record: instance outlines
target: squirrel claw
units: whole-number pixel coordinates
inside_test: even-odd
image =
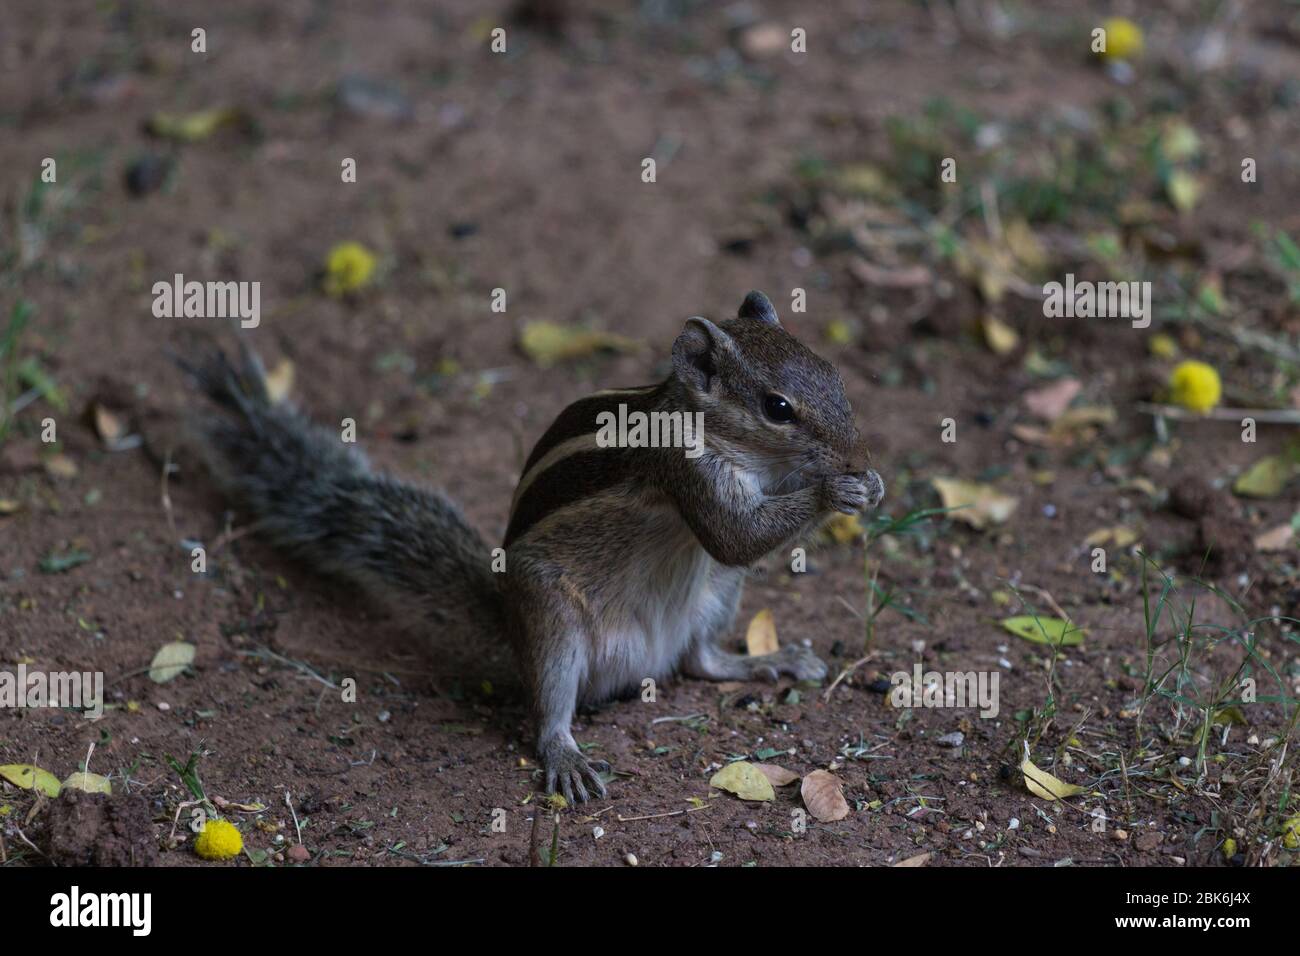
[[[775,682],[778,674],[785,674],[800,680],[821,680],[828,674],[828,667],[811,649],[796,645],[788,645],[764,659],[755,676]]]
[[[586,802],[593,798],[588,789],[589,785],[596,796],[604,798],[607,794],[605,786],[595,768],[576,749],[556,748],[547,752],[543,759],[546,771],[546,789],[548,793],[560,792],[570,804],[577,802]]]

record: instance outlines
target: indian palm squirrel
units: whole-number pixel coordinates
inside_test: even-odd
[[[508,635],[530,696],[537,751],[548,791],[583,800],[607,792],[601,778],[576,745],[570,726],[577,705],[595,704],[679,673],[712,680],[821,679],[827,667],[807,648],[793,644],[761,657],[733,653],[722,647],[736,616],[748,567],[770,552],[793,542],[834,512],[853,513],[877,506],[885,491],[879,475],[871,469],[838,371],[786,332],[767,296],[751,291],[732,320],[689,319],[673,344],[671,375],[654,386],[600,391],[565,408],[532,449],[514,495],[503,546],[505,572],[494,573],[493,550],[445,495],[374,471],[360,452],[286,403],[271,401],[261,363],[249,348],[234,363],[218,350],[199,362],[178,361],[223,412],[200,422],[206,460],[227,494],[250,512],[262,537],[310,566],[365,587],[429,625],[454,621],[484,640]],[[702,447],[631,447],[599,441],[598,418],[621,407],[624,413],[682,412],[703,423]]]

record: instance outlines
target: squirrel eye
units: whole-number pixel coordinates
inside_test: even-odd
[[[764,412],[771,421],[782,424],[790,423],[795,420],[794,407],[782,396],[772,392],[764,398]]]

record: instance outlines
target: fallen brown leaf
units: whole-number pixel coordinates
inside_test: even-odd
[[[1285,524],[1274,528],[1257,536],[1254,540],[1256,550],[1263,552],[1276,552],[1289,550],[1295,547],[1295,532],[1291,525]]]
[[[111,445],[125,437],[128,430],[125,420],[101,404],[95,402],[90,409],[92,423],[97,436],[107,445]]]
[[[44,465],[46,472],[54,477],[69,479],[75,477],[79,471],[77,464],[64,453],[56,453],[45,460]]]
[[[1049,423],[1056,421],[1068,408],[1070,404],[1083,388],[1079,380],[1072,378],[1063,378],[1049,385],[1026,392],[1023,396],[1023,401],[1030,412],[1038,418]]]
[[[801,795],[805,805],[814,818],[822,822],[830,822],[842,819],[849,815],[849,807],[842,793],[842,783],[837,777],[825,770],[816,770],[805,776],[801,788]]]
[[[776,787],[786,786],[799,780],[799,774],[776,765],[761,763],[753,765]]]

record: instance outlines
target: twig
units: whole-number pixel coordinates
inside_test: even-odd
[[[28,846],[42,857],[49,859],[49,857],[27,838],[22,829],[15,825],[14,824],[14,829],[19,838]]]
[[[175,524],[172,504],[169,493],[169,476],[173,467],[171,460],[171,450],[169,447],[165,454],[160,483],[161,502],[166,516],[172,541],[179,540]]]
[[[861,666],[871,660],[875,657],[875,652],[871,652],[850,665],[841,672],[827,689],[823,698],[825,702],[828,702],[833,691],[842,681],[853,673]]]
[[[260,647],[254,651],[237,651],[237,655],[257,658],[270,659],[299,671],[304,675],[321,683],[330,689],[339,690],[338,686],[321,675],[304,662],[296,661],[278,654],[266,647]]]
[[[262,527],[263,522],[257,521],[238,529],[231,528],[223,532],[214,540],[209,553],[214,555],[227,545],[249,534],[257,531]]]
[[[1037,586],[1025,584],[1019,585],[1020,590],[1028,591],[1037,595],[1045,601],[1060,618],[1068,622],[1072,621],[1071,616],[1062,609],[1049,592]]]
[[[651,721],[652,726],[653,725],[665,722],[682,722],[705,718],[709,715],[701,713],[692,715],[680,716],[671,716],[656,718]]]
[[[182,801],[178,806],[168,838],[167,844],[172,847],[179,818],[182,812],[187,807],[203,804],[204,800]]]
[[[990,238],[994,243],[1001,244],[1003,240],[1003,229],[998,207],[997,192],[992,180],[986,179],[980,185],[981,206],[986,228]]]
[[[529,863],[530,867],[542,867],[542,863],[540,853],[540,837],[539,822],[542,815],[542,809],[539,805],[534,812],[531,831],[529,849]]]
[[[291,801],[290,792],[286,789],[285,798],[286,804],[290,810],[294,821],[299,846],[303,843],[301,835],[301,830],[300,825]]]
[[[1300,409],[1268,409],[1216,408],[1203,413],[1193,411],[1176,406],[1146,403],[1136,403],[1136,409],[1144,414],[1188,421],[1206,420],[1239,422],[1246,417],[1262,423],[1300,425]]]
[[[631,817],[624,817],[618,814],[616,818],[619,822],[632,822],[653,819],[672,817],[707,809],[713,804],[706,804],[699,807],[694,807],[681,810],[663,813]]]

